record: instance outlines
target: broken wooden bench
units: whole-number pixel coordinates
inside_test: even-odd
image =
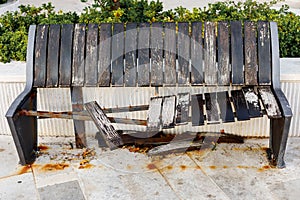
[[[126,107],[103,109],[106,113],[131,111],[148,110],[150,118],[144,120],[114,117],[109,119],[114,123],[126,123],[142,125],[152,128],[172,128],[186,123],[196,127],[213,124],[234,123],[267,114],[270,120],[270,147],[273,163],[280,168],[285,166],[284,157],[292,113],[288,102],[280,87],[280,71],[278,30],[276,22],[230,21],[232,22],[152,23],[119,23],[111,24],[107,23],[97,24],[31,25],[29,31],[27,53],[27,77],[25,89],[14,101],[8,110],[6,115],[18,153],[22,165],[34,162],[38,151],[37,142],[38,137],[37,128],[37,119],[50,118],[62,118],[73,119],[77,147],[86,147],[84,120],[91,120],[89,114],[85,111],[82,91],[84,87],[130,87],[135,88],[144,87],[155,88],[153,98],[149,100],[149,105],[138,106],[130,105]],[[37,88],[70,88],[72,111],[61,112],[37,111]],[[167,99],[160,93],[160,89],[169,87],[175,97]],[[162,111],[166,99],[172,105],[176,106],[175,113]],[[200,88],[198,93],[193,88]],[[182,88],[187,89],[182,94]]]

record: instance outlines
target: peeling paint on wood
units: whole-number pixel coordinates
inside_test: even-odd
[[[147,123],[147,129],[150,130],[158,130],[160,129],[161,121],[161,110],[163,101],[163,97],[152,97],[150,100],[149,108],[148,112]]]
[[[281,116],[281,112],[278,105],[275,97],[273,93],[272,92],[270,87],[259,87],[258,90],[262,100],[264,106],[266,110],[267,114],[269,118],[280,118]]]
[[[176,104],[176,96],[174,95],[172,96],[167,96],[163,98],[162,112],[161,116],[162,120],[162,127],[165,128],[170,128],[174,127],[175,110]]]

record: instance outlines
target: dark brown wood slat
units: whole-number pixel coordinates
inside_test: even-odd
[[[254,90],[253,88],[247,87],[242,89],[246,100],[247,102],[249,113],[250,118],[259,117],[263,116],[262,115],[261,107],[260,104],[258,96]]]
[[[204,103],[203,96],[202,94],[198,94],[196,95],[192,95],[192,99],[191,104],[192,108],[192,126],[195,126],[204,125],[204,114],[203,107]]]
[[[190,54],[190,46],[189,27],[189,23],[185,22],[182,22],[178,23],[178,42],[177,46],[178,52],[178,84],[181,85],[185,85],[189,84],[190,80],[189,66]]]
[[[75,86],[83,86],[84,84],[84,75],[85,69],[84,71],[85,64],[84,66],[85,54],[85,33],[86,25],[84,24],[75,24],[74,34],[73,47],[73,53],[72,72],[72,85]]]
[[[97,86],[98,79],[97,75],[98,75],[98,49],[98,25],[96,24],[89,24],[88,26],[86,44],[86,49],[85,68],[85,86]]]
[[[205,73],[205,83],[208,85],[217,85],[217,76],[216,57],[216,36],[215,31],[216,27],[214,22],[205,22],[204,45],[204,54],[205,70],[204,75]]]
[[[150,42],[151,52],[151,76],[150,74],[151,80],[151,85],[154,86],[161,86],[163,83],[163,24],[160,22],[155,22],[157,23],[152,23],[151,30],[151,38]]]
[[[190,31],[192,32],[191,39],[191,84],[194,85],[199,85],[203,84],[203,55],[202,32],[202,23],[200,22],[192,22],[191,27],[192,30]]]
[[[217,95],[217,101],[219,105],[220,113],[220,117],[222,120],[222,122],[234,122],[234,116],[233,109],[232,109],[230,100],[228,92],[224,92],[226,91],[222,92],[218,92]]]
[[[245,61],[245,84],[248,85],[257,85],[257,45],[256,35],[257,37],[256,30],[256,26],[254,22],[246,21],[245,20],[244,27],[244,41]]]
[[[176,24],[173,22],[166,22],[165,24],[165,28],[164,47],[165,60],[164,69],[164,84],[167,85],[171,86],[176,85],[176,38]]]
[[[176,96],[174,95],[170,96],[165,96],[163,99],[162,112],[161,116],[162,122],[162,128],[173,128],[175,123],[174,124],[175,116],[176,98]]]
[[[138,85],[141,86],[149,86],[150,84],[150,53],[149,49],[150,43],[150,24],[148,23],[140,23],[139,25],[138,38]]]
[[[281,118],[282,116],[280,109],[276,100],[276,98],[273,93],[270,87],[266,86],[262,87],[259,87],[258,90],[260,96],[262,100],[264,107],[269,118]]]
[[[151,131],[155,131],[160,129],[161,121],[161,114],[163,99],[163,97],[152,97],[150,100],[149,108],[148,112],[147,123],[147,129]]]
[[[137,24],[135,23],[127,23],[126,28],[125,47],[125,86],[131,87],[136,86],[137,82]]]
[[[205,98],[205,102],[207,117],[207,122],[210,124],[215,123],[213,124],[220,123],[220,117],[218,109],[217,97],[216,93],[206,93],[204,94]]]
[[[98,76],[98,85],[101,86],[110,86],[111,75],[111,44],[112,28],[112,24],[108,23],[102,23],[100,26],[100,36],[99,47],[99,51]]]
[[[74,28],[73,24],[65,24],[61,26],[61,31],[60,50],[60,57],[59,62],[60,60],[59,69],[59,85],[62,87],[68,87],[71,85],[72,65],[72,52],[73,32],[73,28]]]
[[[231,73],[230,64],[230,55],[229,36],[229,23],[227,22],[219,22],[218,25],[218,84],[221,85],[229,85],[230,83],[230,77]]]
[[[236,116],[239,121],[248,120],[250,119],[249,114],[248,108],[247,107],[247,103],[244,95],[242,91],[243,90],[235,90],[231,91],[231,94],[234,106],[235,106]]]
[[[177,98],[176,115],[176,124],[184,124],[188,122],[189,118],[189,114],[190,98],[190,94],[188,93],[179,93]]]
[[[232,78],[232,84],[237,85],[242,85],[244,82],[243,59],[244,61],[243,52],[243,42],[242,29],[242,25],[240,21],[233,21],[230,23],[231,29],[231,50]]]
[[[112,85],[115,86],[123,86],[124,82],[124,24],[122,23],[115,23],[113,27],[112,47]]]
[[[46,82],[46,67],[47,63],[46,59],[47,55],[47,47],[48,33],[48,29],[49,29],[48,25],[38,25],[36,30],[35,47],[35,52],[34,71],[34,86],[37,87],[44,87]]]
[[[59,59],[60,39],[60,25],[56,24],[52,24],[49,28],[48,50],[47,53],[47,72],[46,87],[56,87],[58,86],[59,64]]]
[[[270,41],[270,37],[269,24],[270,23],[266,22],[259,21],[257,25],[258,31],[258,57],[259,83],[261,85],[270,85],[271,83],[271,56]]]

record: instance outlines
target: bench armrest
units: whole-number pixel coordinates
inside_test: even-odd
[[[277,88],[273,90],[275,91],[274,92],[278,101],[278,103],[282,112],[283,117],[292,117],[293,114],[292,113],[291,107],[285,95],[282,91],[281,89]]]

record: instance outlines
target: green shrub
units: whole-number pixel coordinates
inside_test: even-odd
[[[3,4],[7,2],[7,0],[0,0],[0,4]]]

